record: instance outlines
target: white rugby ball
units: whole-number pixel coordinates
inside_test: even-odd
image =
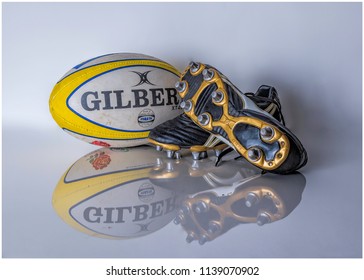
[[[174,191],[167,188],[163,188],[150,181],[149,174],[154,165],[158,152],[151,147],[144,146],[140,147],[114,149],[104,148],[94,151],[77,160],[65,173],[61,178],[53,194],[52,204],[57,214],[70,226],[82,232],[95,237],[119,239],[138,237],[155,232],[169,223],[174,219],[180,200],[179,196]]]
[[[179,106],[180,99],[174,86],[178,79],[180,74],[173,66],[159,59],[142,54],[122,53],[118,53],[100,56],[86,61],[74,67],[63,76],[54,87],[49,100],[50,111],[54,119],[62,129],[77,138],[89,143],[109,147],[127,147],[147,144],[147,138],[151,129],[164,122],[177,116],[182,112]]]

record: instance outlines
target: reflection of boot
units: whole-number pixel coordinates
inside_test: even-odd
[[[215,164],[214,157],[211,157],[200,160],[194,160],[188,156],[178,160],[175,160],[163,157],[158,157],[154,166],[150,172],[149,177],[151,182],[155,185],[169,189],[185,195],[194,194],[215,188],[224,187],[230,187],[239,182],[257,174],[261,171],[256,168],[244,165],[241,162],[233,160],[227,162],[220,167],[216,167]]]
[[[294,171],[305,165],[307,160],[306,151],[296,136],[285,127],[283,120],[277,119],[257,106],[253,98],[243,94],[222,74],[216,69],[208,65],[192,63],[183,74],[178,84],[177,89],[183,100],[181,106],[188,117],[201,128],[211,133],[240,153],[247,161],[263,170],[275,173],[286,174]],[[278,115],[282,115],[278,105]]]
[[[252,177],[234,189],[232,194],[228,195],[217,195],[215,190],[206,191],[198,194],[185,200],[174,222],[181,225],[187,231],[187,243],[197,239],[201,245],[216,238],[238,224],[249,223],[255,223],[262,225],[280,220],[290,214],[297,206],[300,202],[305,185],[305,179],[303,175],[299,173],[295,173],[283,177],[269,174]],[[230,191],[225,188],[226,192]]]
[[[172,157],[181,149],[189,149],[192,153],[193,158],[197,160],[206,157],[206,150],[215,149],[217,155],[227,146],[217,138],[197,125],[185,114],[181,114],[180,116],[161,124],[153,129],[149,135],[149,142],[156,146],[158,150],[167,149],[167,156]],[[283,121],[283,117],[280,112],[280,102],[276,90],[272,87],[262,85],[255,94],[251,93],[246,93],[256,104],[260,108],[273,116],[279,121]],[[187,106],[185,101],[180,104],[183,107]]]
[[[56,212],[66,223],[79,231],[96,237],[121,239],[144,236],[160,229],[172,221],[180,204],[182,198],[174,191],[154,185],[149,178],[149,174],[154,164],[158,152],[151,147],[135,147],[137,148],[117,149],[112,150],[105,148],[94,151],[76,161],[61,178],[53,194],[52,204]]]

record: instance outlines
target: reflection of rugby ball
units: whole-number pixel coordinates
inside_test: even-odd
[[[149,173],[154,165],[157,152],[151,147],[136,147],[134,148],[112,149],[104,148],[94,151],[82,157],[73,164],[62,177],[54,191],[52,200],[53,206],[58,215],[69,225],[81,232],[97,237],[122,239],[143,236],[156,231],[169,223],[175,217],[179,200],[174,191],[160,187],[149,180]]]
[[[156,58],[140,54],[120,53],[100,56],[86,61],[74,67],[62,77],[55,86],[51,94],[49,102],[51,114],[60,127],[77,138],[93,144],[111,147],[126,147],[146,144],[149,131],[156,126],[180,114],[178,93],[174,87],[180,73],[171,65]]]

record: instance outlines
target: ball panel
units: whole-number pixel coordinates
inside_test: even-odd
[[[181,114],[178,95],[174,88],[174,83],[178,78],[179,72],[172,66],[162,61],[150,58],[150,60],[126,59],[120,61],[106,62],[85,68],[79,67],[78,71],[70,74],[56,84],[52,92],[49,103],[51,114],[60,127],[70,132],[78,138],[90,143],[100,140],[109,139],[108,145],[115,147],[123,147],[145,143],[150,130],[156,126]],[[102,57],[86,63],[82,66],[105,59],[131,56],[126,54],[116,54]],[[136,140],[131,142],[122,140]],[[143,137],[145,141],[141,141]]]
[[[161,61],[160,59],[150,56],[142,54],[132,53],[110,53],[112,54],[107,54],[92,58],[83,62],[82,62],[75,66],[64,75],[59,81],[59,82],[65,78],[73,73],[88,67],[93,66],[100,64],[112,62],[115,62],[123,60],[148,60]]]
[[[159,124],[165,120],[165,113],[174,109],[177,105],[177,95],[173,86],[177,77],[174,73],[169,72],[162,68],[149,66],[132,65],[132,66],[118,67],[101,73],[85,81],[70,94],[67,100],[67,104],[68,108],[80,117],[99,126],[114,130],[138,132],[145,131],[149,131],[148,127],[155,122]],[[145,108],[149,109],[150,113],[153,118],[150,122],[140,122],[139,117],[134,115],[140,111],[138,115],[142,113]],[[148,82],[138,85],[142,81],[140,75]],[[151,94],[151,98],[146,97]]]

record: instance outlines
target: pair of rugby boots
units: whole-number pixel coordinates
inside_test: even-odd
[[[262,85],[256,93],[243,93],[235,86],[220,72],[214,67],[200,63],[191,62],[175,85],[181,99],[180,107],[184,110],[183,114],[156,127],[150,132],[149,142],[155,145],[157,150],[166,150],[168,158],[180,158],[180,149],[189,149],[192,153],[193,158],[197,160],[207,157],[207,150],[215,149],[217,159],[216,164],[220,163],[223,156],[230,151],[235,150],[250,163],[266,172],[281,174],[291,173],[305,165],[307,161],[307,154],[303,146],[298,139],[285,125],[284,118],[281,111],[281,105],[275,87]]]

